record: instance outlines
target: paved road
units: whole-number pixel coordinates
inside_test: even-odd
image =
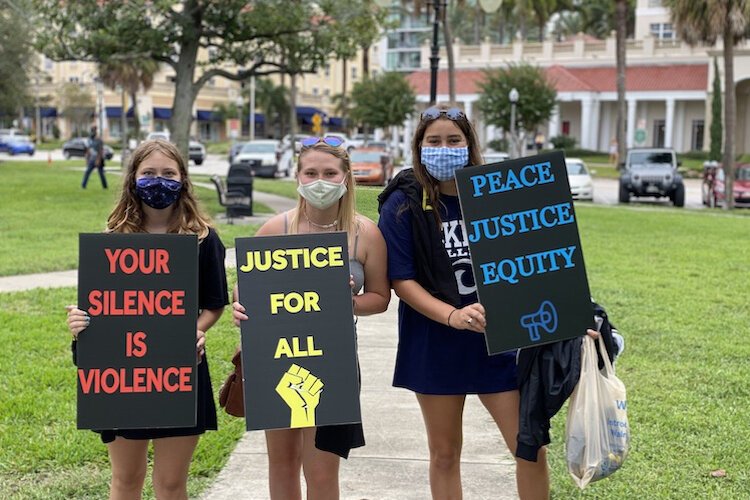
[[[594,178],[594,204],[614,205],[618,204],[618,179]],[[226,155],[209,154],[203,164],[199,166],[191,162],[189,166],[190,172],[194,174],[212,175],[216,174],[226,176],[229,168],[229,164]],[[61,149],[51,151],[37,151],[33,157],[26,155],[10,156],[5,153],[0,153],[0,160],[5,159],[17,161],[45,161],[50,160],[54,162],[70,162],[81,161],[80,157],[70,160],[64,160]],[[700,209],[704,208],[701,201],[701,181],[697,179],[685,179],[686,199],[685,207],[693,209]],[[631,204],[635,205],[656,206],[672,206],[671,202],[665,198],[660,199],[652,198],[633,198]],[[118,165],[120,161],[120,155],[116,153],[112,160],[108,160],[108,165],[113,166]],[[278,180],[293,181],[295,177],[286,177]],[[397,168],[394,173],[401,170]]]

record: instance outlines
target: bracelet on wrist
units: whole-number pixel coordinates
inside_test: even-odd
[[[450,321],[452,314],[456,312],[459,309],[455,308],[449,313],[449,315],[447,321],[447,326],[451,327],[450,326]]]

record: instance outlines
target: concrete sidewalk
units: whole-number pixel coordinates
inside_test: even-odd
[[[361,403],[366,446],[352,451],[349,460],[341,460],[340,475],[341,499],[346,500],[420,500],[430,498],[428,471],[429,465],[426,434],[417,400],[412,392],[391,386],[397,343],[397,319],[398,299],[394,296],[387,312],[374,316],[360,317],[357,324],[359,357],[362,375]],[[464,441],[461,465],[464,499],[517,499],[515,481],[515,462],[506,447],[495,424],[476,396],[468,396],[464,416]],[[268,499],[267,458],[263,431],[246,432],[237,445],[225,467],[209,490],[202,496],[202,500],[247,499]]]

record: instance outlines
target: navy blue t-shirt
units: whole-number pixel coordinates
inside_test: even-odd
[[[402,300],[399,305],[399,340],[393,386],[409,389],[422,394],[447,395],[495,393],[516,389],[516,351],[488,356],[484,335],[472,331],[458,330],[432,320],[417,312]],[[402,191],[394,191],[382,206],[379,222],[388,249],[388,272],[390,280],[408,280],[417,278],[410,210],[401,208],[408,204],[407,197]],[[441,195],[439,205],[444,245],[454,269],[462,306],[477,302],[476,287],[457,196]]]

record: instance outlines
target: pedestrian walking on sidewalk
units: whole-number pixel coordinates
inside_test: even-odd
[[[519,421],[519,400],[515,352],[488,356],[483,334],[486,325],[485,310],[478,300],[466,236],[463,231],[461,213],[454,176],[457,169],[483,164],[474,128],[461,109],[441,104],[423,111],[412,141],[413,169],[401,172],[380,195],[380,227],[386,240],[388,251],[388,275],[399,298],[399,340],[393,385],[414,391],[421,409],[427,433],[430,456],[429,476],[432,495],[435,499],[461,498],[460,460],[462,445],[462,418],[466,395],[476,394],[495,422],[510,451],[515,455]],[[549,495],[549,482],[545,451],[542,447],[535,462],[516,458],[516,476],[520,498],[546,499]]]
[[[217,418],[207,361],[205,355],[205,334],[218,320],[228,302],[227,285],[224,263],[225,249],[216,232],[198,207],[184,161],[178,149],[166,141],[144,141],[132,154],[124,179],[122,193],[107,222],[107,233],[166,233],[197,234],[199,239],[199,311],[196,329],[196,352],[198,357],[197,384],[197,426],[188,428],[124,429],[97,431],[108,448],[112,473],[110,499],[140,498],[146,473],[149,441],[153,441],[153,485],[157,499],[187,499],[187,481],[189,465],[200,435],[207,430],[217,430]],[[74,306],[68,306],[68,325],[73,337],[72,349],[75,361],[77,336],[84,335],[90,319],[86,312]]]
[[[103,142],[97,133],[97,126],[92,126],[87,147],[85,154],[85,158],[87,167],[82,180],[82,188],[86,189],[88,181],[90,175],[95,168],[98,170],[103,189],[107,189],[108,187],[104,171],[104,149]]]
[[[322,138],[313,137],[303,140],[297,168],[298,200],[296,208],[274,216],[257,231],[256,236],[344,231],[348,233],[353,307],[354,314],[360,316],[376,314],[386,310],[390,299],[390,288],[387,277],[386,245],[376,223],[355,211],[354,180],[348,155],[340,138],[331,136]],[[266,431],[269,468],[270,497],[274,500],[298,500],[302,498],[300,475],[300,468],[304,474],[307,486],[306,498],[339,499],[339,457],[347,458],[351,449],[364,446],[364,435],[361,423],[320,427],[271,430]],[[236,326],[248,319],[243,306],[234,299],[233,316]]]

